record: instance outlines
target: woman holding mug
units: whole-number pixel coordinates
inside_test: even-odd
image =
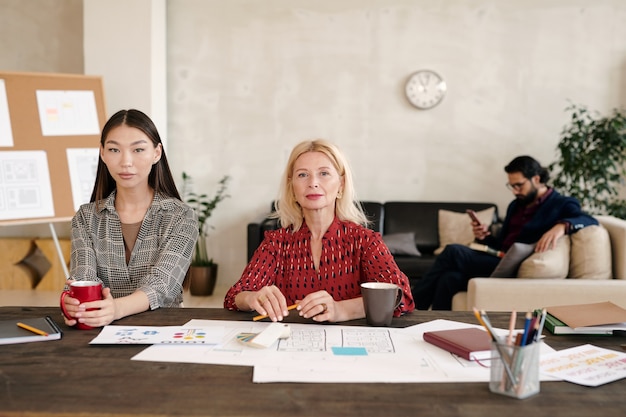
[[[63,297],[65,321],[70,327],[79,323],[93,327],[103,326],[123,317],[159,307],[179,307],[182,302],[182,284],[189,266],[195,242],[198,236],[197,218],[193,209],[182,202],[171,173],[159,134],[152,120],[140,111],[132,109],[118,111],[106,122],[101,135],[99,160],[94,188],[89,203],[82,205],[72,220],[71,255],[69,286],[75,280],[100,282],[103,287],[101,300],[84,302],[70,296]]]
[[[320,322],[326,321],[337,322],[366,317],[360,287],[360,283],[373,281],[393,283],[402,289],[402,299],[395,312],[396,316],[412,311],[414,306],[408,279],[399,269],[380,234],[365,227],[367,219],[356,199],[349,165],[337,147],[323,139],[299,143],[292,151],[283,175],[276,215],[280,219],[281,229],[267,232],[263,241],[257,249],[238,282],[231,287],[225,298],[224,307],[231,310],[256,311],[278,322],[290,313],[287,306],[297,304],[298,315]]]

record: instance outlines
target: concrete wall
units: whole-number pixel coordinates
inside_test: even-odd
[[[0,70],[7,71],[78,73],[83,73],[83,24],[82,20],[83,8],[83,0],[38,0],[34,1],[12,0],[0,0]]]
[[[268,0],[177,0],[168,2],[168,70],[169,118],[170,160],[177,171],[184,169],[202,183],[202,191],[211,191],[222,174],[232,175],[231,198],[218,207],[212,220],[215,229],[208,242],[213,255],[224,267],[220,272],[220,282],[236,280],[245,264],[245,223],[266,209],[275,195],[281,172],[292,145],[306,138],[325,137],[339,144],[353,163],[358,194],[364,200],[425,200],[494,201],[503,209],[512,197],[505,187],[504,165],[519,154],[531,154],[547,165],[553,158],[569,101],[604,112],[624,104],[626,97],[626,3],[622,1],[522,0],[516,1],[418,0]],[[408,75],[421,68],[435,69],[447,80],[449,92],[440,106],[423,112],[409,106],[402,92]]]
[[[531,154],[547,165],[552,160],[570,101],[604,113],[626,104],[626,2],[619,0],[357,0],[167,0],[167,126],[168,156],[177,179],[183,170],[195,177],[196,191],[213,193],[222,174],[232,175],[228,198],[214,212],[209,248],[220,267],[218,292],[236,280],[245,265],[246,224],[267,209],[274,196],[290,147],[303,139],[323,137],[338,143],[352,161],[359,198],[366,200],[439,200],[494,201],[503,209],[512,197],[505,187],[504,165],[518,154]],[[447,80],[449,90],[442,104],[424,112],[410,106],[402,93],[408,75],[421,68],[436,70]],[[68,21],[40,37],[30,47],[16,46],[25,24],[12,23],[10,29],[0,20],[0,64],[7,60],[4,43],[10,42],[13,51],[51,50],[69,33],[76,38],[82,35],[73,18],[59,17]],[[24,2],[0,0],[0,19],[37,22],[50,16]],[[69,71],[53,61],[48,68],[34,67],[35,60],[14,61],[12,70]],[[125,11],[114,8],[104,17],[113,31],[115,18]],[[39,0],[37,4],[73,5],[78,10],[77,1]],[[132,90],[115,93],[115,100],[137,100]],[[111,65],[133,65],[127,60],[116,61],[115,51],[109,52]],[[106,85],[129,81],[106,79]]]

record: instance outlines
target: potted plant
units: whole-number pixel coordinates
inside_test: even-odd
[[[209,257],[206,244],[209,233],[208,232],[211,227],[207,222],[213,211],[220,202],[230,196],[225,193],[230,176],[225,175],[219,182],[219,188],[213,197],[210,197],[206,194],[198,194],[192,191],[192,177],[183,171],[182,175],[183,183],[182,192],[183,200],[188,204],[196,211],[198,219],[198,229],[199,235],[194,250],[190,267],[183,287],[188,288],[192,295],[211,295],[214,289],[217,277],[217,269],[218,265]]]
[[[557,160],[548,166],[554,175],[553,185],[562,192],[577,198],[585,210],[592,214],[606,214],[626,219],[626,201],[618,196],[619,190],[624,181],[626,157],[626,116],[616,109],[610,115],[593,117],[584,106],[572,105],[566,109],[572,113],[570,123],[563,128],[557,148]]]

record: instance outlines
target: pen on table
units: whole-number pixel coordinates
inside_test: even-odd
[[[540,319],[539,315],[535,315],[531,321],[531,325],[526,344],[530,344],[536,341],[537,335],[539,329],[540,323]]]
[[[513,333],[517,317],[517,313],[514,309],[511,313],[509,327],[509,331],[507,339],[507,344],[512,346],[513,342]]]
[[[269,317],[270,316],[266,314],[264,315],[259,315],[254,317],[252,321],[256,321],[264,319]],[[296,308],[298,304],[294,304],[287,307],[287,310],[292,310]]]
[[[19,327],[40,335],[45,336],[49,336],[49,334],[41,330],[31,326],[25,324],[20,322],[18,322],[17,325]]]
[[[545,307],[542,311],[540,320],[539,327],[535,336],[535,341],[539,341],[541,339],[541,335],[544,327],[547,313],[547,309],[546,311]]]

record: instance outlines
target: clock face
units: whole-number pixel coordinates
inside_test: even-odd
[[[411,104],[420,109],[428,109],[433,107],[441,102],[445,95],[447,87],[445,81],[438,74],[433,71],[427,70],[420,70],[411,75],[406,83],[405,90],[406,96]]]

